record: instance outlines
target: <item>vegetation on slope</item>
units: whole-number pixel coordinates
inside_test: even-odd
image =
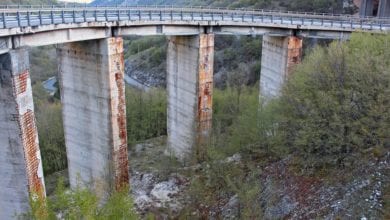
[[[216,36],[215,43],[215,61],[214,70],[216,87],[221,88],[225,88],[230,83],[236,83],[233,78],[240,74],[246,76],[241,83],[248,85],[254,85],[259,78],[261,56],[262,38],[258,37],[242,36]],[[128,61],[127,74],[134,75],[141,81],[145,81],[153,79],[157,82],[146,82],[154,85],[165,86],[166,70],[165,66],[166,62],[167,49],[167,39],[163,36],[158,36],[154,37],[130,37],[125,39],[125,57]]]
[[[17,4],[30,5],[50,5],[59,3],[56,1],[58,0],[2,0],[0,3],[0,5],[13,5]]]
[[[390,142],[388,133],[390,122],[389,107],[389,36],[354,35],[349,43],[334,43],[328,48],[318,48],[309,53],[307,57],[286,86],[280,99],[258,108],[258,86],[254,86],[260,72],[261,38],[241,37],[224,37],[216,40],[215,73],[224,73],[215,77],[225,78],[217,87],[225,90],[216,90],[214,96],[213,137],[201,162],[201,168],[190,172],[190,204],[183,211],[182,215],[186,216],[190,213],[197,213],[198,217],[221,214],[223,204],[234,195],[238,196],[241,218],[260,218],[264,213],[259,207],[259,194],[262,189],[259,179],[264,167],[272,162],[288,157],[293,159],[292,170],[300,175],[311,175],[331,179],[331,174],[340,170],[349,170],[360,164],[378,160],[389,151]],[[54,56],[51,52],[41,54],[38,49],[31,54],[36,111],[45,175],[66,168],[66,157],[59,99],[46,96],[40,82],[52,73],[48,69],[56,69],[55,62],[46,62]],[[166,104],[165,93],[159,90],[146,94],[129,88],[127,95],[128,137],[131,144],[153,137],[166,134]],[[157,68],[164,74],[166,39],[162,37],[148,38],[134,38],[126,42],[126,57],[133,58],[143,52],[150,54],[140,68]],[[282,8],[293,10],[329,12],[336,2],[328,1],[310,1],[298,0],[278,4],[274,0],[269,8]],[[78,213],[75,218],[88,216],[89,208],[81,210],[71,208],[84,206],[67,202],[62,207],[54,210],[70,209]],[[245,1],[232,2],[220,1],[211,4],[220,7],[247,7]],[[95,201],[91,194],[76,192],[68,201]],[[222,162],[228,156],[241,155],[243,163],[226,164]],[[384,197],[388,198],[389,188],[387,183]],[[389,210],[387,198],[384,210]],[[92,202],[91,210],[97,209]]]
[[[204,155],[199,159],[201,168],[188,171],[187,175],[191,177],[189,203],[181,213],[183,217],[196,212],[197,217],[218,216],[222,214],[222,207],[232,196],[237,195],[241,218],[261,218],[264,213],[259,207],[259,198],[262,186],[259,180],[265,166],[287,157],[292,158],[291,170],[304,177],[309,175],[332,180],[332,173],[342,171],[347,172],[364,163],[380,160],[389,150],[390,140],[388,133],[390,122],[390,101],[389,50],[390,36],[355,34],[349,42],[336,42],[331,44],[329,48],[317,48],[308,53],[302,65],[298,66],[286,85],[280,99],[258,106],[258,85],[245,87],[245,65],[237,63],[235,68],[243,70],[232,74],[222,90],[216,89],[214,95],[213,135]],[[127,89],[128,113],[128,135],[131,144],[151,137],[165,134],[166,107],[165,94],[160,89],[146,94],[133,89]],[[36,98],[38,125],[40,131],[41,147],[45,170],[58,169],[65,164],[53,164],[52,161],[66,161],[62,134],[56,130],[61,130],[59,101],[38,94],[39,100],[46,100],[41,103]],[[225,159],[234,155],[240,155],[240,162],[226,165]],[[216,67],[219,62],[230,63],[229,55],[223,55],[220,62],[216,58]],[[138,52],[138,46],[128,45],[130,53]],[[35,93],[44,93],[35,87]],[[244,62],[243,58],[237,57],[230,60],[240,59]]]
[[[214,215],[221,216],[224,204],[234,195],[239,195],[239,215],[245,219],[258,219],[263,217],[259,202],[262,185],[260,178],[263,169],[273,161],[288,157],[294,159],[290,162],[291,170],[304,177],[311,176],[335,182],[348,181],[349,175],[337,180],[332,178],[334,173],[347,172],[363,165],[380,160],[389,152],[390,138],[388,132],[390,124],[390,99],[389,50],[390,36],[373,36],[357,34],[347,43],[334,43],[328,48],[317,48],[309,54],[303,64],[298,67],[285,87],[281,98],[258,107],[256,92],[246,89],[240,92],[237,87],[228,89],[221,93],[215,92],[214,119],[214,132],[212,141],[207,146],[208,150],[201,171],[194,171],[190,188],[191,196],[191,204],[184,213],[199,213],[199,217]],[[227,156],[238,155],[242,156],[241,162],[227,165],[224,161]]]
[[[289,148],[289,152],[299,154],[306,166],[321,167],[329,165],[343,167],[347,164],[353,165],[356,157],[349,158],[357,153],[362,153],[368,151],[381,151],[390,145],[390,138],[388,132],[390,125],[390,76],[389,72],[390,64],[389,60],[390,56],[389,49],[390,38],[386,36],[370,36],[357,34],[352,36],[351,41],[345,44],[338,42],[333,43],[327,48],[317,48],[305,59],[285,88],[280,102],[284,104],[281,113],[284,117],[280,124],[280,134],[283,141],[281,144]]]
[[[71,190],[66,189],[62,180],[60,180],[56,190],[55,197],[48,198],[45,202],[31,198],[31,206],[32,208],[30,212],[19,216],[23,219],[45,220],[66,219],[76,220],[81,219],[102,220],[113,219],[134,220],[139,219],[134,210],[132,198],[129,197],[127,188],[118,191],[109,196],[105,203],[101,205],[101,198],[99,198],[92,192],[86,189],[78,188]]]
[[[126,90],[126,103],[127,125],[127,132],[129,145],[155,137],[166,135],[167,105],[167,101],[166,94],[165,90],[161,89],[153,89],[147,93],[133,88],[127,87]]]
[[[187,6],[203,6],[214,7],[237,8],[244,8],[267,9],[303,11],[309,12],[334,13],[343,13],[343,0],[293,0],[295,1],[287,0],[135,0],[109,0],[111,1],[103,0],[96,0],[91,4],[96,5],[164,5]],[[345,13],[350,13],[352,12],[349,8]]]
[[[67,168],[67,159],[66,155],[65,142],[62,118],[61,105],[59,98],[49,96],[49,95],[44,89],[41,83],[37,83],[37,84],[33,86],[33,91],[35,110],[35,114],[37,121],[37,125],[39,137],[39,142],[41,153],[43,160],[43,167],[45,175],[53,174],[54,172],[63,170]]]

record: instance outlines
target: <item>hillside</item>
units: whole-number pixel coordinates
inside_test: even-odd
[[[204,1],[198,0],[191,1],[185,0],[96,0],[91,5],[105,6],[112,5],[151,5],[200,6],[239,8],[243,7],[250,8],[258,8],[278,10],[307,11],[311,11],[331,13],[352,13],[355,9],[351,0],[336,0],[332,1],[326,0],[297,0],[293,1],[287,0],[222,0],[215,1],[211,0]],[[245,78],[244,83],[250,85],[254,85],[259,77],[261,53],[261,37],[257,37],[253,38],[245,36],[217,36],[216,41],[216,50],[215,57],[216,63],[214,72],[215,74],[215,85],[220,88],[224,88],[228,84],[229,76],[237,72],[244,72]],[[125,42],[126,46],[133,49],[127,51],[125,57],[127,61],[126,73],[136,80],[149,86],[154,86],[165,87],[165,79],[166,41],[165,37],[130,37]],[[313,44],[310,40],[305,40],[304,46]]]
[[[136,210],[146,219],[363,219],[390,219],[390,126],[389,52],[390,38],[386,36],[376,36],[357,34],[348,42],[327,42],[316,48],[308,48],[303,62],[288,81],[281,98],[265,106],[259,105],[258,84],[260,68],[262,36],[216,36],[213,106],[213,136],[203,159],[195,158],[185,165],[164,154],[166,147],[167,98],[165,88],[152,88],[148,93],[130,87],[126,88],[126,114],[130,156],[131,188]],[[55,174],[46,178],[48,193],[52,195],[57,177],[65,175],[67,164],[59,94],[51,98],[44,90],[40,82],[56,74],[57,68],[55,47],[32,48],[30,55],[32,81],[34,85],[34,101],[45,175]],[[167,40],[165,36],[143,37],[132,36],[125,39],[126,74],[150,86],[164,87],[166,74],[166,54]],[[216,1],[142,0],[95,0],[94,5],[154,4],[203,5],[218,7],[244,7],[325,12],[354,11],[353,7],[340,8],[341,1],[323,0],[220,0]],[[103,219],[83,213],[79,209],[88,213],[88,194],[75,192],[76,204],[73,197],[66,197],[68,201],[53,209],[62,213],[78,213],[76,219]],[[25,1],[24,4],[45,4],[55,2],[50,0]],[[110,204],[123,210],[121,202]],[[17,0],[6,0],[7,4],[20,2]],[[132,210],[132,204],[126,204],[127,210]],[[131,201],[124,192],[124,200]],[[132,219],[112,217],[104,219]],[[106,207],[101,213],[109,213]],[[305,41],[304,45],[310,45],[310,41]],[[63,195],[74,195],[68,192]]]
[[[96,0],[90,4],[95,5],[99,5],[103,6],[110,5],[157,5],[164,5],[187,6],[205,6],[216,7],[239,8],[246,8],[269,9],[283,10],[300,11],[315,12],[338,13],[351,13],[355,10],[353,6],[353,0],[297,0],[293,1],[289,0],[217,0],[219,1],[211,0],[139,0]]]
[[[0,3],[0,5],[20,4],[29,5],[50,5],[59,3],[56,1],[58,0],[2,0]]]

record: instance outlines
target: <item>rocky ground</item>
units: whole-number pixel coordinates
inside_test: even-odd
[[[154,213],[160,217],[167,218],[178,213],[183,208],[186,203],[186,194],[185,192],[188,187],[189,179],[181,174],[182,169],[180,164],[173,158],[165,154],[166,144],[166,138],[164,137],[154,138],[143,143],[137,144],[130,150],[130,161],[131,183],[132,195],[138,212],[143,215],[149,212]]]
[[[146,69],[147,68],[142,67],[145,57],[144,58],[142,54],[140,55],[136,55],[132,57],[129,59],[125,60],[125,74],[142,84],[149,87],[165,87],[166,83],[165,63],[160,64],[160,66]]]
[[[379,160],[361,160],[370,162],[360,162],[351,169],[335,170],[324,178],[317,176],[298,175],[291,165],[292,157],[265,166],[258,185],[261,190],[257,206],[262,210],[264,219],[359,219],[363,220],[372,219],[389,219],[390,209],[390,152]],[[188,191],[191,179],[188,170],[197,169],[203,165],[185,166],[165,153],[166,147],[166,137],[159,137],[134,145],[130,150],[131,193],[137,210],[145,219],[148,213],[152,213],[160,219],[174,219],[181,210],[185,208],[190,200]],[[238,219],[239,207],[239,200],[237,195],[233,195],[222,203],[222,219]],[[67,184],[67,169],[46,177],[46,183],[48,195],[52,194],[58,178],[63,176]],[[230,163],[243,163],[240,155],[236,154],[220,162],[229,166]],[[218,219],[211,215],[209,219]]]
[[[262,180],[264,187],[260,198],[264,213],[266,219],[282,218],[295,219],[313,219],[319,217],[323,219],[383,219],[386,211],[384,205],[390,181],[390,152],[385,157],[378,161],[365,163],[357,163],[357,166],[352,169],[335,171],[330,175],[325,178],[299,176],[290,170],[288,165],[290,159],[283,160],[266,167]]]
[[[259,180],[259,186],[261,190],[258,207],[264,212],[264,219],[313,219],[317,218],[326,219],[383,219],[386,211],[384,207],[386,198],[389,192],[390,174],[390,152],[385,157],[377,161],[359,165],[350,170],[341,170],[333,173],[330,181],[329,178],[311,177],[299,175],[292,171],[290,165],[291,157],[266,166],[262,176]],[[138,211],[142,214],[149,212],[155,213],[162,219],[171,219],[185,207],[188,202],[188,189],[191,177],[187,176],[185,171],[189,169],[196,169],[197,166],[184,167],[174,159],[164,154],[166,145],[164,136],[135,145],[131,152],[131,180],[132,194]],[[238,197],[235,195],[224,202],[222,210],[223,219],[237,219],[238,207]],[[242,163],[240,155],[237,154],[223,161],[227,163]]]

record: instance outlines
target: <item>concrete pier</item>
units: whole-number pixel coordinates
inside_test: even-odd
[[[389,18],[390,16],[390,0],[361,0],[360,11],[360,15],[361,17],[372,16],[376,16],[380,18]]]
[[[375,8],[374,2],[375,4],[375,0],[361,0],[360,11],[360,15],[361,17],[372,16],[376,15],[377,11],[377,4]]]
[[[378,16],[382,18],[390,18],[390,0],[381,0],[379,3]]]
[[[29,192],[33,199],[45,198],[45,189],[41,158],[39,147],[34,108],[29,68],[29,62],[28,51],[24,49],[18,50],[12,50],[6,54],[0,55],[0,75],[1,79],[0,84],[0,128],[2,132],[0,132],[0,181],[0,219],[14,219],[16,214],[22,214],[30,210],[29,201]]]
[[[201,154],[200,146],[206,143],[210,134],[212,119],[212,103],[213,81],[214,43],[214,35],[210,34],[202,34],[198,36],[177,36],[169,38],[167,61],[168,116],[167,124],[168,132],[168,148],[171,153],[183,161],[192,154]]]
[[[302,54],[302,39],[293,36],[287,37],[279,37],[263,36],[262,51],[261,69],[260,84],[260,96],[266,98],[270,98],[279,96],[283,85],[288,76],[291,72],[295,65],[301,62]]]
[[[108,39],[86,41],[64,44],[58,47],[57,51],[59,62],[59,68],[61,95],[63,106],[63,119],[69,170],[70,183],[73,188],[78,186],[90,188],[103,198],[112,190],[129,184],[125,100],[123,46],[123,38],[106,38]]]

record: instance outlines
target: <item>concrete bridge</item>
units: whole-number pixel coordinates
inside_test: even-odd
[[[294,66],[301,61],[302,49],[302,38],[346,39],[353,31],[362,31],[375,33],[387,33],[390,29],[390,20],[381,18],[304,13],[281,12],[258,10],[235,10],[200,8],[149,7],[107,8],[86,7],[82,8],[19,7],[1,7],[0,12],[0,127],[2,131],[0,135],[0,219],[10,219],[16,213],[22,213],[29,210],[29,193],[34,194],[34,198],[45,198],[45,189],[30,79],[28,47],[57,44],[57,50],[65,137],[71,187],[84,186],[91,188],[100,196],[105,196],[111,191],[129,183],[126,125],[123,44],[122,36],[135,35],[166,35],[169,41],[167,58],[168,120],[168,143],[171,153],[183,160],[198,146],[208,139],[212,118],[214,38],[215,34],[247,35],[263,35],[261,82],[260,94],[267,97],[277,96],[282,85]]]

